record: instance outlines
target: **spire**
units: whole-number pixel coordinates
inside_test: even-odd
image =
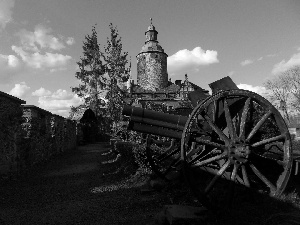
[[[150,25],[148,27],[147,31],[145,32],[146,38],[146,43],[150,41],[154,41],[157,42],[157,35],[158,33],[155,28],[152,22],[152,18],[150,18]]]
[[[188,82],[188,76],[189,75],[185,74],[185,81]]]

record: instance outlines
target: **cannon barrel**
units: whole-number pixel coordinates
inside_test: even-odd
[[[130,117],[130,121],[128,129],[150,134],[163,136],[180,139],[186,122],[189,119],[186,116],[176,115],[160,112],[149,110],[137,107],[128,106],[124,106],[122,114]]]

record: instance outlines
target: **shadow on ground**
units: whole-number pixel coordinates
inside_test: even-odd
[[[43,166],[37,167],[28,174],[16,180],[0,181],[0,223],[9,225],[18,224],[95,224],[108,225],[120,224],[125,225],[152,224],[157,213],[167,204],[178,204],[199,205],[184,184],[169,185],[160,192],[151,192],[142,195],[140,189],[146,182],[146,177],[132,177],[135,171],[130,167],[123,170],[122,160],[113,161],[117,156],[110,152],[108,143],[98,143],[84,146],[55,158]],[[296,223],[283,223],[290,221],[299,221],[299,208],[288,201],[279,201],[250,191],[241,197],[236,197],[234,210],[229,211],[225,208],[219,212],[219,219],[215,220],[216,212],[212,212],[211,224],[298,224]],[[292,176],[287,192],[300,193],[300,176]],[[104,161],[112,163],[103,164]]]

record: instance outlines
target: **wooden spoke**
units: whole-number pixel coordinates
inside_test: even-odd
[[[252,170],[255,174],[266,186],[270,188],[272,194],[273,193],[276,191],[276,187],[260,172],[253,164],[250,164],[250,166]]]
[[[202,161],[195,164],[194,165],[200,166],[204,166],[215,161],[216,161],[226,158],[227,153],[225,152],[223,152],[223,153],[212,157]],[[187,163],[192,164],[201,159],[205,157],[206,156],[197,155],[199,156],[197,156],[189,162]]]
[[[232,117],[231,117],[227,101],[226,100],[225,98],[224,103],[224,109],[226,121],[229,132],[230,138],[233,140],[237,140],[237,137],[235,128],[232,121]]]
[[[247,116],[249,110],[251,98],[249,97],[246,101],[244,107],[241,118],[240,127],[240,131],[239,138],[242,140],[246,139],[245,138],[245,128]]]
[[[158,157],[157,160],[159,162],[161,162],[174,155],[180,151],[178,150],[180,149],[176,148],[174,150],[169,153],[165,153]]]
[[[226,170],[230,165],[231,164],[229,159],[228,161],[227,159],[227,161],[217,173],[206,188],[204,192],[207,194],[211,191],[214,185],[219,178],[223,175]]]
[[[192,142],[191,147],[189,152],[187,152],[186,158],[188,159],[192,156],[196,155],[194,154],[198,155],[202,154],[205,150],[205,146],[202,145],[202,146],[196,148],[196,144],[197,144],[196,142]]]
[[[187,155],[187,159],[188,159],[196,154],[196,155],[200,155],[206,150],[204,149],[201,150],[200,148],[196,148],[198,149],[194,149],[190,151]]]
[[[267,156],[269,155],[264,155],[258,154],[254,152],[255,155],[259,157],[264,158],[264,159],[272,161],[276,163],[281,166],[285,166],[287,164],[282,160],[281,160],[274,158]]]
[[[238,169],[238,165],[236,164],[234,164],[234,166],[233,170],[231,174],[231,178],[230,178],[232,182],[233,180],[233,183],[236,179]]]
[[[250,140],[256,133],[259,129],[269,117],[272,113],[270,110],[268,112],[264,114],[264,115],[260,120],[255,126],[248,136],[246,140],[246,141],[250,141]]]
[[[242,171],[243,179],[245,186],[250,187],[250,184],[246,169],[245,165],[242,165]]]
[[[217,112],[217,103],[218,105],[217,101],[213,101],[212,108],[213,106],[212,113],[212,120],[214,124],[216,122]]]
[[[222,131],[218,126],[213,123],[209,116],[205,114],[206,115],[202,115],[205,120],[207,121],[210,126],[218,135],[226,144],[229,144],[230,140],[229,142],[229,139]]]
[[[177,171],[178,169],[179,171],[180,167],[178,167],[181,162],[181,160],[179,157],[178,159],[174,159],[170,165],[168,167],[163,173],[163,176],[166,176],[171,170],[176,168]]]
[[[279,135],[271,138],[265,139],[261,141],[255,143],[250,146],[255,147],[256,147],[268,144],[281,140],[285,139],[287,135],[286,134],[286,133]]]
[[[239,166],[235,163],[234,162],[234,167],[232,172],[231,174],[230,181],[231,179],[229,194],[229,200],[228,198],[229,206],[231,209],[234,197],[235,182],[238,176],[237,174]]]
[[[196,138],[196,142],[204,145],[214,147],[220,149],[225,150],[227,149],[225,145],[223,145],[213,142],[203,139],[199,137],[200,138]]]

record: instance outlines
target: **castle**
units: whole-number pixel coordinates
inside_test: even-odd
[[[128,96],[127,103],[137,106],[145,108],[150,105],[163,105],[168,111],[174,109],[182,107],[192,107],[188,99],[188,93],[195,91],[199,91],[203,93],[204,96],[208,96],[208,91],[203,89],[189,81],[186,73],[185,76],[184,81],[180,80],[176,80],[174,84],[168,77],[167,66],[167,58],[168,56],[160,45],[157,39],[157,32],[153,24],[151,18],[151,23],[146,32],[145,31],[146,41],[142,49],[137,55],[137,84],[135,84],[131,76],[127,83]]]

